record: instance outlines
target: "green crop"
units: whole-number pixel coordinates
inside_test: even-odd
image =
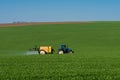
[[[120,26],[120,22],[92,22],[90,23],[68,24],[52,24],[40,25],[36,25],[17,27],[8,27],[0,28],[0,80],[119,80],[120,78]],[[36,45],[51,45],[56,50],[55,54],[41,55],[25,55],[25,54],[28,50],[30,48],[34,47]],[[60,44],[66,44],[76,52],[73,54],[67,54],[61,55],[57,54],[57,49],[59,48]]]

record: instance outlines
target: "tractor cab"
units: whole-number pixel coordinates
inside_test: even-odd
[[[61,45],[60,48],[61,49],[65,51],[67,48],[67,46],[65,45]]]
[[[63,44],[59,46],[61,47],[58,49],[58,53],[60,54],[69,53],[73,53],[73,50],[67,47],[67,45]]]

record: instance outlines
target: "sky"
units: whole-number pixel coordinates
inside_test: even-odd
[[[22,22],[56,22],[73,21],[120,21],[120,0],[0,0],[0,23],[10,23],[19,21]]]

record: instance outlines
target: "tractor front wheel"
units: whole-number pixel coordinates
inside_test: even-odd
[[[71,54],[75,52],[71,51],[69,53]]]

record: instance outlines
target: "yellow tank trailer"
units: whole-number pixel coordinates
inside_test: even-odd
[[[38,52],[40,54],[49,54],[54,52],[54,49],[50,46],[40,46]]]

